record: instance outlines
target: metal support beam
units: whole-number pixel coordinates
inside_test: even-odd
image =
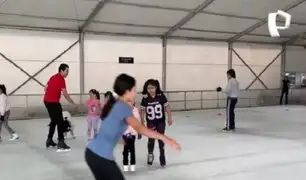
[[[247,89],[248,89],[257,81],[255,80],[259,80],[260,76],[275,62],[284,52],[283,48],[280,53],[276,55],[276,57],[268,64],[266,66],[256,77],[246,88]]]
[[[289,45],[294,44],[297,40],[301,38],[304,39],[304,38],[306,34],[306,32],[302,32],[304,33],[300,33],[291,37],[291,38],[283,43],[284,44]]]
[[[64,51],[57,56],[43,67],[40,70],[35,73],[25,81],[16,88],[10,93],[8,94],[11,95],[12,95],[22,87],[26,84],[32,79],[34,78],[44,70],[48,67],[54,62],[57,60],[63,55],[75,46],[79,41],[78,39],[76,42],[75,42]]]
[[[281,58],[281,71],[280,78],[281,76],[280,81],[280,85],[282,84],[282,80],[285,75],[286,69],[285,70],[286,63],[286,59],[287,47],[284,43],[282,46],[282,50],[283,52]],[[281,86],[280,87],[281,89]]]
[[[80,32],[84,32],[86,29],[92,22],[104,6],[112,0],[100,0],[99,2],[91,13],[80,28]]]
[[[7,61],[17,68],[29,77],[33,77],[31,75],[17,64],[7,57],[2,53],[0,51],[0,56],[2,57]],[[35,78],[33,78],[33,80],[43,87],[44,87],[44,84],[40,82],[40,81]]]
[[[163,91],[166,91],[167,83],[166,85],[167,79],[167,39],[164,35],[162,38],[162,87]]]
[[[80,94],[84,94],[85,92],[85,60],[84,51],[85,53],[84,46],[84,36],[85,34],[81,32],[80,34],[79,32],[79,60],[80,76]]]
[[[293,43],[301,37],[299,33],[298,35],[296,35],[292,36],[289,40],[284,41],[284,44],[290,45],[288,44],[295,44]]]
[[[196,15],[201,12],[213,2],[215,0],[206,0],[195,9],[182,19],[176,24],[169,29],[169,30],[163,35],[167,37],[170,36],[181,27],[187,23],[189,21]]]
[[[38,31],[42,32],[40,31],[49,32],[56,32],[73,33],[78,33],[78,31],[73,29],[57,28],[52,28],[40,27],[36,26],[38,27],[28,26],[22,26],[12,25],[0,24],[0,28],[5,29],[21,30],[32,31]]]
[[[266,18],[260,21],[241,32],[234,36],[229,39],[230,42],[236,41],[236,40],[249,33],[253,31],[266,23],[268,19]],[[306,1],[306,0],[296,0],[296,1],[282,9],[284,12],[285,10],[285,12],[290,10],[294,8],[302,3]]]
[[[228,43],[228,69],[231,69],[232,67],[232,58],[233,54],[232,56],[233,43]]]
[[[189,12],[193,9],[180,8],[168,7],[166,7],[155,5],[142,4],[126,2],[122,1],[111,1],[110,4],[115,4],[127,6],[137,7],[141,8],[158,9],[176,11]],[[256,20],[260,21],[263,19],[259,17],[246,16],[229,14],[224,13],[207,11],[202,11],[199,13],[213,15],[219,16],[228,17],[239,19],[243,19]],[[305,23],[300,22],[296,22],[292,21],[291,24],[301,25],[305,25]],[[1,16],[1,12],[0,14]],[[3,12],[2,14],[4,14]],[[5,14],[7,14],[6,12]]]
[[[86,31],[87,34],[101,35],[114,36],[134,37],[138,37],[153,38],[159,38],[162,36],[158,35],[139,34],[126,33],[122,33],[106,32],[102,32]],[[166,39],[185,40],[199,41],[212,42],[227,42],[227,39],[222,39],[204,38],[195,37],[177,36],[170,36]],[[280,43],[273,42],[255,41],[249,41],[237,40],[236,43],[249,43],[263,45],[263,44],[272,45],[280,45]],[[295,46],[303,46],[301,45],[292,45]]]
[[[287,49],[287,45],[283,44],[282,47],[283,55],[282,53],[281,60],[281,76],[284,76],[285,74],[286,58]]]
[[[233,51],[234,53],[241,61],[251,72],[256,78],[257,76],[257,75],[253,70],[243,59],[234,49],[232,49],[232,53]],[[269,89],[268,88],[261,79],[258,79],[260,82],[265,88],[265,89]]]

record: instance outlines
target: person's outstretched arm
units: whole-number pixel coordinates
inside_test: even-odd
[[[135,130],[139,133],[150,138],[155,139],[161,140],[166,144],[170,145],[173,149],[179,151],[181,148],[179,144],[174,140],[166,136],[155,131],[149,129],[143,125],[134,117],[127,117],[126,120],[129,125]]]
[[[76,106],[75,102],[73,101],[71,97],[68,93],[66,86],[66,82],[64,80],[60,82],[60,85],[62,93],[66,100],[71,104],[75,106]]]
[[[73,101],[71,97],[68,93],[65,87],[63,90],[62,88],[62,91],[63,95],[68,102],[73,105],[76,105],[74,101]]]

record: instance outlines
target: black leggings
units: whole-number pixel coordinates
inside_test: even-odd
[[[166,125],[165,121],[156,121],[152,122],[148,122],[147,125],[148,128],[156,131],[159,133],[164,134],[165,132]],[[153,139],[149,138],[148,143],[148,153],[151,154],[153,153],[155,144],[155,139]],[[162,156],[164,156],[164,142],[160,140],[158,140],[160,152],[161,157]]]
[[[287,106],[288,102],[288,96],[289,90],[287,89],[282,89],[282,91],[280,99],[280,105],[282,105],[283,97],[285,94],[285,103]]]
[[[95,178],[95,180],[125,180],[125,179],[121,171],[117,165],[115,161],[111,161],[101,157],[96,154],[89,149],[87,148],[85,152],[85,159],[89,167]]]
[[[52,139],[55,131],[55,127],[57,126],[58,134],[58,139],[59,141],[63,141],[64,139],[64,121],[62,111],[62,107],[60,103],[54,103],[44,102],[46,107],[48,111],[49,116],[51,120],[50,124],[49,125],[49,130],[48,139]]]
[[[135,135],[130,135],[129,137],[125,136],[123,136],[123,139],[125,142],[123,153],[123,165],[129,165],[129,153],[130,155],[130,165],[135,165],[136,163],[135,147],[135,143],[136,137]]]

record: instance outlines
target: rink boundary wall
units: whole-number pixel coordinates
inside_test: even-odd
[[[215,109],[226,108],[226,98],[224,94],[218,93],[214,91],[202,90],[204,91],[171,91],[165,92],[166,96],[167,96],[173,110],[174,111],[187,111],[194,110]],[[9,97],[12,103],[11,114],[11,119],[16,120],[24,120],[29,119],[42,118],[47,117],[47,112],[41,100],[44,95],[14,95]],[[274,106],[279,104],[280,93],[280,89],[271,89],[269,90],[242,90],[240,96],[237,106],[241,108],[247,107],[270,106]],[[300,105],[306,105],[306,89],[291,89],[289,95],[289,104]],[[71,112],[74,116],[83,115],[87,112],[85,106],[80,106],[80,110],[76,111],[69,105],[67,101],[62,100],[63,109]],[[88,98],[88,94],[70,94],[77,104],[82,104]],[[138,106],[141,99],[142,95],[139,93],[136,99]]]

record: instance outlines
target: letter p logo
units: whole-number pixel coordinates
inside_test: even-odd
[[[268,20],[268,26],[269,32],[272,37],[279,37],[280,35],[278,30],[282,30],[287,29],[290,27],[291,21],[291,15],[283,11],[279,10],[275,13],[269,13]],[[284,18],[285,18],[285,25],[283,26],[277,26],[276,23],[276,19],[277,15],[279,15]]]

